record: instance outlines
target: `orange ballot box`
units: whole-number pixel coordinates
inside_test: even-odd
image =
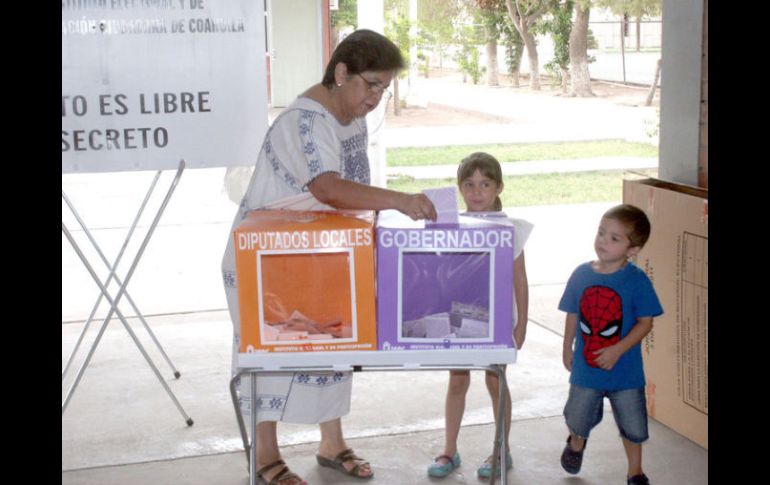
[[[236,252],[236,267],[241,325],[240,352],[304,352],[319,351],[376,350],[377,340],[375,316],[373,211],[317,211],[257,210],[249,213],[234,231],[233,240]]]

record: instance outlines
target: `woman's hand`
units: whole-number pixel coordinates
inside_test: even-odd
[[[436,210],[433,204],[425,194],[419,193],[421,194],[403,194],[402,202],[397,209],[414,220],[427,219],[434,221],[436,220],[437,216]]]
[[[318,176],[308,184],[308,189],[316,199],[323,203],[339,209],[379,210],[390,209],[396,209],[414,220],[425,219],[436,220],[437,216],[434,205],[425,194],[409,194],[387,189],[365,185],[342,179],[334,172],[327,172]]]

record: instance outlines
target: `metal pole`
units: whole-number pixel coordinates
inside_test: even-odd
[[[256,480],[257,446],[256,444],[257,440],[256,436],[257,428],[257,414],[256,410],[257,394],[256,386],[257,382],[257,377],[256,373],[250,373],[251,385],[251,432],[252,430],[250,453],[249,469],[250,485],[256,485]]]
[[[621,52],[622,63],[623,81],[624,85],[626,82],[625,57],[624,43],[625,31],[625,24],[623,19],[620,23],[621,34],[620,38]]]
[[[230,382],[230,388],[231,398],[235,408],[235,412],[247,460],[247,469],[250,462],[250,447],[248,433],[246,429],[238,396],[238,394],[235,388],[236,384],[247,371],[241,371],[232,378]]]

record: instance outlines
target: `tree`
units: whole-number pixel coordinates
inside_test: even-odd
[[[539,76],[539,63],[535,38],[531,30],[533,25],[548,9],[551,4],[551,0],[505,0],[506,7],[513,24],[521,36],[527,49],[530,68],[531,89],[536,90],[541,90]]]
[[[552,17],[541,22],[539,26],[539,30],[550,33],[554,46],[554,56],[553,60],[545,64],[546,69],[552,73],[556,80],[560,82],[563,94],[568,94],[570,76],[569,75],[570,58],[569,54],[570,36],[572,28],[572,17],[574,4],[573,0],[567,0],[564,4],[554,6],[552,10]]]
[[[498,71],[497,41],[500,35],[498,27],[499,19],[498,13],[493,10],[488,10],[480,9],[479,13],[484,29],[487,58],[487,86],[499,86]]]
[[[591,80],[588,65],[588,28],[591,2],[588,0],[577,0],[575,5],[576,9],[576,15],[570,35],[569,40],[570,73],[572,82],[570,96],[590,97],[594,95],[591,89]]]
[[[394,2],[392,9],[386,10],[386,20],[385,35],[398,46],[405,61],[405,69],[401,71],[400,75],[393,79],[394,109],[394,115],[400,115],[401,106],[399,84],[399,77],[405,77],[408,73],[408,69],[411,61],[409,53],[411,40],[409,33],[411,24],[408,18],[403,14],[404,10],[403,6],[399,7],[398,3]]]
[[[479,67],[479,54],[477,46],[481,41],[481,36],[479,30],[476,25],[462,25],[456,31],[456,43],[461,46],[461,51],[456,54],[455,59],[458,63],[463,76],[463,82],[466,82],[466,76],[470,76],[474,85],[478,83],[486,68]]]
[[[656,63],[656,70],[653,82],[648,93],[648,95],[645,101],[645,106],[651,106],[660,75],[662,64],[662,59],[658,59]]]
[[[439,55],[439,68],[443,69],[443,57],[447,46],[452,43],[455,29],[453,22],[457,18],[460,8],[457,0],[418,0],[418,26],[420,33],[420,39],[425,45],[429,45],[435,47]]]
[[[505,47],[506,64],[508,69],[508,72],[512,79],[512,83],[514,87],[520,87],[519,73],[520,69],[520,65],[524,50],[524,43],[516,28],[512,24],[510,18],[506,16],[506,20],[502,26],[501,31],[501,40]]]
[[[357,0],[339,0],[339,10],[331,11],[330,15],[331,31],[331,42],[330,51],[333,51],[336,47],[339,41],[339,34],[342,29],[346,27],[350,27],[355,28],[357,25]]]

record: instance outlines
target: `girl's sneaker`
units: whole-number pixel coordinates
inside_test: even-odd
[[[427,471],[429,476],[433,477],[442,478],[447,476],[455,469],[460,466],[461,462],[459,452],[456,452],[453,458],[447,455],[441,455],[435,458],[433,462],[429,466]],[[441,458],[449,460],[445,463],[438,462]]]
[[[492,462],[494,459],[491,455],[477,470],[478,478],[490,478],[492,473]],[[506,458],[506,471],[512,467],[513,463],[512,457],[509,453]],[[501,470],[498,465],[496,476],[499,477],[501,476]]]

